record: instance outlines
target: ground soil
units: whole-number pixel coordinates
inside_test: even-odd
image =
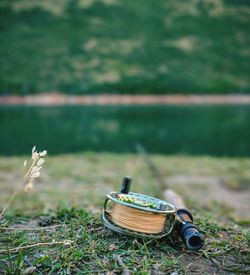
[[[212,203],[217,203],[231,211],[232,215],[235,219],[250,219],[250,206],[248,202],[250,201],[250,194],[249,190],[244,189],[240,190],[235,190],[231,189],[224,184],[223,183],[222,179],[216,176],[197,176],[178,175],[166,178],[165,181],[169,187],[178,190],[186,196],[192,200],[197,201],[204,207],[209,207]]]

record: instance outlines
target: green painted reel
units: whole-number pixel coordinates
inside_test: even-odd
[[[102,212],[102,220],[105,226],[114,231],[118,233],[125,234],[131,236],[153,238],[158,239],[167,236],[172,230],[174,226],[176,217],[176,208],[171,204],[162,200],[156,198],[141,194],[137,193],[129,192],[131,180],[129,177],[125,177],[123,181],[122,187],[120,192],[110,192],[106,197],[104,204],[104,208]],[[140,232],[126,228],[122,226],[117,224],[112,220],[111,209],[114,204],[117,204],[136,209],[143,211],[152,213],[157,214],[161,214],[165,215],[165,219],[163,228],[161,232],[157,233],[148,233]]]

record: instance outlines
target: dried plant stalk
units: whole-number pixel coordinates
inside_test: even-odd
[[[25,174],[24,179],[24,191],[27,192],[33,190],[34,184],[34,180],[40,176],[40,171],[45,161],[44,157],[48,154],[46,150],[40,151],[42,152],[37,152],[36,147],[35,145],[32,149],[31,162],[31,163]],[[22,189],[18,190],[15,190],[10,197],[6,205],[3,209],[0,214],[0,218],[3,216],[8,207],[9,207],[16,196]],[[27,160],[25,160],[24,163],[24,167],[28,166],[27,165]]]
[[[0,230],[5,231],[45,231],[49,230],[50,231],[58,228],[65,227],[65,224],[57,224],[55,225],[43,227],[0,227]]]
[[[21,250],[35,247],[48,246],[61,245],[68,246],[72,244],[74,242],[71,240],[66,240],[62,241],[53,241],[51,242],[35,243],[23,246],[15,247],[17,248],[6,249],[0,250],[1,255],[2,254],[12,252],[16,252],[14,253],[21,251]]]

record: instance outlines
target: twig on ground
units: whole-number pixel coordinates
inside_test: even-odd
[[[118,255],[114,254],[114,257],[118,264],[122,267],[123,271],[122,274],[125,275],[129,275],[131,274],[129,270],[128,270],[123,262],[121,257]]]
[[[50,242],[36,243],[24,246],[20,246],[15,248],[0,250],[0,255],[1,253],[5,253],[14,252],[15,253],[21,250],[29,248],[45,246],[63,245],[67,246],[72,244],[74,242],[71,240],[65,240],[63,241],[54,241]]]
[[[56,225],[44,227],[36,227],[32,228],[31,226],[31,228],[27,227],[0,227],[0,230],[9,231],[7,230],[12,231],[43,231],[50,230],[56,228],[65,226],[65,224],[58,224]]]

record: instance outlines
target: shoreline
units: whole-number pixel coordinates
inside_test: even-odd
[[[37,95],[32,95],[20,96],[12,95],[0,96],[0,106],[15,106],[24,105],[47,106],[70,105],[221,105],[250,105],[250,95],[180,95],[132,95],[126,94],[122,95],[116,94],[87,95],[67,95],[60,93],[55,92],[51,93],[44,93]]]

